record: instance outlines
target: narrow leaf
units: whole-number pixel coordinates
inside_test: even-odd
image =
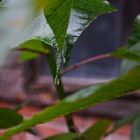
[[[52,4],[52,1],[50,4],[49,1],[47,6],[49,6],[49,4],[53,5],[55,6],[48,11],[47,7],[45,11],[45,14],[46,18],[55,35],[58,45],[58,46],[61,51],[64,46],[65,39],[67,31],[67,29],[69,21],[72,5],[72,0],[58,0]]]
[[[68,0],[62,1],[64,0],[58,0],[57,2],[53,2],[49,0],[46,1],[44,0],[42,2],[44,5],[45,11],[45,15],[48,22],[54,33],[56,40],[57,41],[55,43],[57,55],[56,53],[57,61],[59,58],[59,63],[63,60],[64,63],[67,63],[69,59],[65,58],[67,57],[65,53],[67,53],[67,46],[68,48],[66,41],[67,36],[71,36],[73,41],[72,44],[76,43],[75,42],[81,34],[96,17],[102,14],[107,13],[113,12],[115,9],[105,0],[80,0]],[[59,65],[60,67],[60,64],[58,64]]]
[[[107,0],[85,0],[87,1],[83,0],[73,0],[73,6],[70,22],[69,26],[68,33],[69,34],[76,36],[80,36],[80,35],[90,23],[98,17],[98,16],[106,13],[110,13],[116,10],[117,9],[113,8]]]
[[[27,42],[21,45],[20,46],[21,50],[24,50],[22,51],[21,51],[20,60],[23,61],[27,61],[33,59],[42,54],[45,54],[46,52],[46,56],[48,52],[49,54],[49,51],[46,47],[45,49],[43,44],[44,44],[41,40],[33,39],[35,40],[30,40]]]
[[[139,56],[140,52],[140,42],[135,46],[134,47],[135,49],[132,48],[132,49],[123,48],[119,49],[116,51],[112,53],[112,56],[125,59],[136,61],[140,61],[140,54]]]
[[[139,44],[140,38],[140,16],[138,16],[135,21],[133,25],[131,36],[130,36],[128,44],[128,48],[133,49],[131,50],[135,50],[135,46],[136,47],[136,51],[138,50],[139,53],[140,49],[140,42]],[[140,63],[138,62],[131,61],[127,60],[124,60],[121,67],[121,74],[123,74],[127,72],[137,66],[140,65]],[[139,49],[138,47],[139,45]],[[139,57],[139,54],[138,55]]]
[[[121,65],[121,70],[120,71],[121,75],[125,74],[129,71],[133,69],[135,67],[140,65],[140,63],[136,61],[124,60]]]
[[[137,18],[136,18],[134,23],[133,24],[132,31],[131,35],[129,39],[128,46],[130,48],[136,44],[138,44],[136,43],[140,41],[140,19],[138,15]]]
[[[39,113],[35,115],[30,119],[26,120],[20,124],[15,127],[11,128],[12,129],[7,130],[1,138],[1,140],[5,140],[10,137],[20,132],[28,129],[40,123],[42,123],[47,122],[60,116],[61,116],[74,112],[84,109],[97,104],[102,103],[121,96],[128,94],[128,92],[132,91],[137,90],[140,88],[140,67],[137,67],[131,71],[127,74],[107,84],[102,85],[101,87],[96,90],[88,90],[88,93],[84,93],[90,95],[79,99],[80,98],[75,98],[75,100],[71,100],[71,97],[69,100],[69,97],[53,106],[45,109]],[[78,95],[81,93],[83,95],[83,90],[82,93],[78,91]],[[76,96],[77,94],[77,93],[75,94]]]
[[[126,59],[122,62],[121,69],[121,74],[125,74],[126,73],[135,67],[139,65],[140,65],[140,42],[136,43],[133,47],[132,45],[131,48],[121,48],[116,51],[112,53],[112,56],[117,57],[122,59]]]
[[[111,124],[111,121],[107,120],[101,120],[99,121],[90,128],[85,132],[84,133],[83,135],[85,136],[86,140],[101,140],[101,139],[105,134],[106,133],[108,128]]]

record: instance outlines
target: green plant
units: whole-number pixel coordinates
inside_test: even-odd
[[[55,0],[57,1],[49,0],[31,0],[29,4],[31,7],[28,9],[31,16],[30,18],[27,16],[28,21],[22,25],[18,32],[20,36],[16,39],[18,40],[14,42],[15,38],[11,41],[10,47],[4,42],[1,47],[1,61],[3,59],[11,47],[14,48],[18,46],[18,50],[22,51],[21,56],[22,61],[27,61],[36,57],[39,55],[45,55],[50,67],[54,81],[60,100],[57,104],[46,108],[31,118],[26,120],[19,119],[19,121],[13,123],[11,128],[7,129],[4,134],[0,138],[0,140],[6,140],[10,137],[20,132],[30,129],[37,124],[47,122],[60,116],[65,116],[66,121],[69,129],[69,133],[56,136],[47,139],[49,140],[66,139],[68,136],[70,140],[79,139],[84,139],[89,140],[93,139],[98,140],[104,135],[111,121],[106,120],[102,120],[98,122],[84,133],[80,135],[75,129],[75,125],[72,118],[71,113],[78,111],[103,102],[108,101],[121,96],[128,94],[133,91],[140,89],[140,68],[139,66],[140,56],[139,57],[140,52],[139,37],[134,30],[134,32],[131,39],[129,48],[121,49],[111,53],[102,55],[85,60],[71,67],[65,68],[67,66],[73,46],[76,41],[81,34],[96,17],[102,14],[117,11],[105,0]],[[101,59],[107,58],[109,57],[116,57],[126,59],[124,63],[125,67],[133,61],[136,64],[128,70],[125,69],[125,74],[108,83],[104,83],[99,85],[94,85],[89,87],[74,94],[69,97],[66,97],[63,85],[61,78],[64,74],[82,65]],[[135,140],[135,137],[139,137],[139,133],[134,133],[135,129],[140,128],[137,125],[138,117],[136,120],[134,119],[137,115],[135,117],[127,118],[120,123],[120,126],[127,123],[131,120],[135,120],[134,122],[134,126],[132,129],[132,140]],[[0,6],[1,10],[7,10],[10,4],[7,4],[3,1]],[[139,19],[136,19],[136,25],[138,28]],[[112,132],[120,127],[117,125]],[[7,115],[11,116],[10,110]],[[65,67],[62,71],[61,65]],[[25,30],[22,35],[20,32]],[[17,117],[19,117],[17,113]]]

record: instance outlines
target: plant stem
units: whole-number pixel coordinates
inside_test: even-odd
[[[69,67],[68,67],[61,71],[61,75],[63,75],[67,73],[77,69],[78,68],[82,66],[93,62],[99,60],[111,57],[112,56],[111,53],[105,53],[107,54],[103,54],[96,56],[94,56],[84,60],[73,65]]]
[[[60,76],[61,74],[62,76],[70,72],[75,70],[84,65],[91,63],[95,61],[104,59],[112,57],[114,57],[110,54],[112,53],[105,53],[107,54],[103,54],[95,56],[89,58],[79,62],[71,66],[66,68],[60,72]],[[45,52],[31,49],[23,48],[14,49],[17,51],[26,51],[35,53],[41,55],[45,55],[45,56],[49,54],[49,52]]]
[[[56,70],[56,63],[53,57],[52,53],[50,53],[46,56],[47,58],[50,69],[52,73],[53,79],[55,82]],[[55,85],[58,95],[60,99],[61,100],[65,98],[66,97],[63,84],[61,78],[60,73],[58,76],[59,80],[58,78],[59,81],[59,84],[57,85]],[[68,128],[70,132],[76,132],[76,126],[75,128],[74,122],[71,115],[69,115],[65,116],[65,117],[67,125]]]

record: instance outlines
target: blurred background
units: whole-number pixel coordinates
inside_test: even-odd
[[[37,106],[35,107],[40,108],[53,103],[58,99],[55,93],[55,89],[53,85],[49,69],[46,61],[43,55],[36,59],[23,63],[19,62],[19,52],[15,51],[9,55],[7,62],[4,66],[0,68],[0,104],[7,103],[11,105],[19,104],[28,99],[30,102],[30,106]],[[73,49],[72,54],[70,61],[69,66],[88,58],[113,51],[120,47],[127,45],[128,40],[131,33],[133,23],[135,18],[140,12],[140,0],[109,0],[112,5],[119,9],[117,12],[106,14],[100,16],[87,28],[79,39],[76,43]],[[85,65],[75,70],[70,72],[63,77],[64,84],[67,94],[70,94],[77,90],[89,85],[111,80],[113,78],[120,75],[120,70],[121,60],[110,58],[108,58]],[[140,99],[140,96],[136,94],[136,95],[124,97],[104,104],[93,107],[79,113],[78,115],[93,117],[93,116],[104,117],[109,117],[115,119],[120,118],[135,110],[136,106]]]

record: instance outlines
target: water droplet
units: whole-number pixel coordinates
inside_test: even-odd
[[[58,73],[57,73],[55,77],[55,82],[54,80],[55,84],[56,85],[58,86],[60,83],[60,81]]]

